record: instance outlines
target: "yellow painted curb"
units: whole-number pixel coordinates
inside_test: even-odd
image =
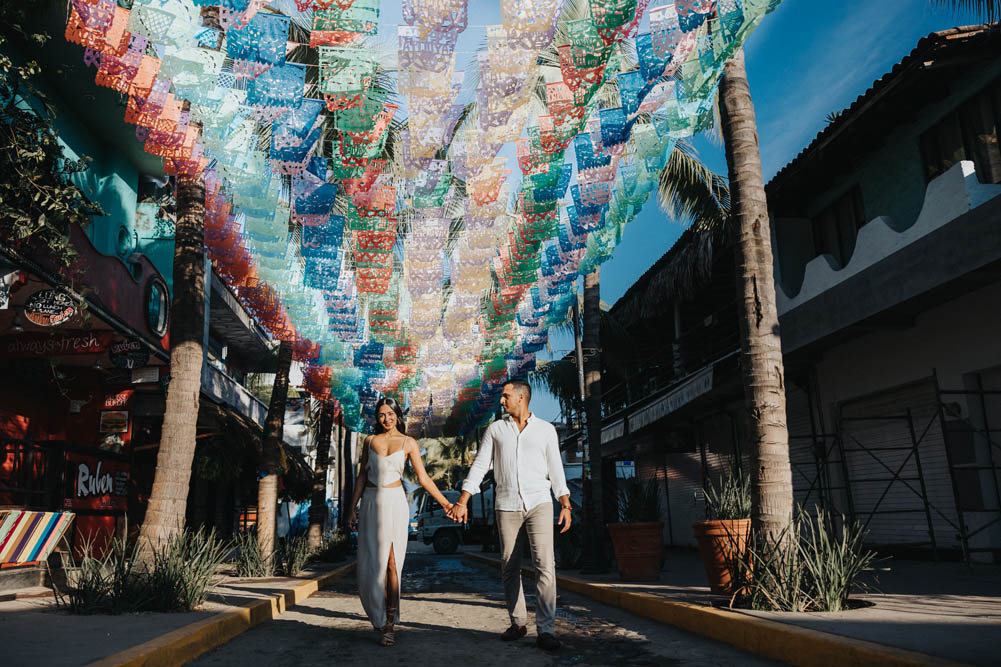
[[[356,566],[354,561],[336,569],[297,583],[292,588],[276,592],[231,611],[221,612],[203,620],[184,626],[164,635],[106,658],[90,663],[89,667],[168,667],[183,664],[229,641],[243,632],[261,623],[275,618],[285,612],[287,608],[300,603],[328,583],[349,573]]]
[[[833,664],[873,667],[896,667],[926,665],[958,665],[963,664],[926,654],[816,630],[728,610],[666,599],[654,594],[618,590],[610,586],[592,583],[575,577],[557,576],[557,584],[560,588],[587,596],[600,602],[734,646],[754,654],[803,667],[826,667]],[[466,558],[499,567],[501,560],[473,553],[464,553]],[[522,567],[523,574],[534,575],[532,568]]]

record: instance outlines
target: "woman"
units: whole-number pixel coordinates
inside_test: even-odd
[[[357,578],[362,604],[374,628],[382,632],[381,645],[390,647],[394,642],[393,628],[399,617],[400,581],[407,546],[410,510],[401,479],[406,459],[410,461],[420,484],[447,512],[453,508],[426,473],[416,441],[405,435],[404,418],[398,402],[391,398],[381,398],[376,405],[377,433],[366,438],[348,520],[350,525],[358,528],[358,551]],[[354,511],[361,499],[360,524]]]

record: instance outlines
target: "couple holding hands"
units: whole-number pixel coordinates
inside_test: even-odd
[[[537,647],[553,652],[561,646],[554,634],[556,595],[552,493],[560,503],[558,524],[565,533],[572,523],[569,490],[565,480],[555,427],[530,413],[531,387],[524,380],[511,380],[503,386],[500,403],[505,415],[488,426],[456,504],[450,504],[425,471],[416,440],[405,435],[404,417],[397,400],[383,397],[376,405],[377,433],[366,438],[348,522],[358,530],[357,578],[361,602],[374,628],[381,633],[380,644],[390,647],[394,642],[394,626],[399,620],[400,581],[407,546],[410,510],[401,480],[406,460],[410,461],[421,486],[439,503],[452,520],[463,524],[468,518],[467,500],[479,491],[480,483],[492,464],[495,482],[495,511],[502,555],[502,582],[511,624],[499,637],[507,642],[526,636],[528,619],[521,579],[521,556],[525,539],[529,543],[535,570]]]

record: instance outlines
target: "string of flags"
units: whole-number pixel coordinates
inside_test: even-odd
[[[148,153],[162,157],[167,174],[205,177],[205,245],[211,261],[255,318],[275,339],[290,341],[311,395],[338,401],[348,427],[362,431],[380,395],[392,395],[409,405],[408,426],[415,435],[471,430],[492,416],[503,381],[530,372],[552,326],[566,321],[576,279],[609,259],[630,222],[649,199],[678,140],[710,127],[715,93],[727,61],[780,0],[681,0],[649,7],[650,0],[588,0],[581,14],[561,0],[499,0],[501,23],[485,29],[485,41],[468,72],[457,68],[456,43],[469,25],[467,0],[404,0],[395,43],[395,81],[378,46],[381,0],[136,0],[128,10],[113,0],[72,0],[64,36],[84,48],[84,63],[95,68],[95,83],[127,96],[125,116]]]

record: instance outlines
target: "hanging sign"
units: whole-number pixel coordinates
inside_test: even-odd
[[[111,361],[116,367],[121,368],[130,369],[145,366],[149,359],[149,350],[143,342],[136,338],[131,338],[126,340],[114,342],[109,346],[109,357]]]
[[[113,410],[127,408],[134,392],[134,389],[129,388],[118,392],[118,393],[107,395],[102,406],[104,410]]]
[[[124,433],[128,432],[129,426],[129,412],[126,410],[103,410],[100,415],[100,433]]]
[[[76,312],[76,305],[71,297],[66,293],[57,289],[43,289],[31,295],[27,300],[24,306],[24,315],[32,323],[39,326],[56,326],[71,318]]]
[[[24,332],[14,335],[0,337],[0,352],[9,357],[33,357],[75,354],[91,354],[105,351],[108,347],[112,336],[111,332],[80,332],[60,334],[51,334],[28,332]]]
[[[71,509],[123,510],[127,508],[129,466],[125,462],[72,453],[67,453],[67,487],[62,507]]]

